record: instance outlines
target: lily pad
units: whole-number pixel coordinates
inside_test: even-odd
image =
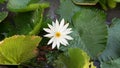
[[[108,27],[108,39],[107,46],[105,50],[99,58],[101,61],[108,61],[109,60],[118,58],[120,55],[120,28],[119,30],[120,24],[120,19],[118,18],[116,18],[112,20],[112,23],[110,27]]]
[[[101,68],[119,68],[120,66],[120,58],[117,58],[117,59],[105,62],[102,62],[101,64]]]
[[[76,12],[80,10],[80,6],[76,6],[71,0],[60,0],[60,6],[58,10],[57,9],[57,14],[59,14],[61,18],[64,18],[67,22],[68,20],[70,24],[71,20],[71,19],[75,12]],[[68,9],[68,7],[69,7],[69,8]]]
[[[0,27],[3,29],[0,29],[1,33],[6,33],[7,36],[12,36],[17,34],[22,35],[29,35],[27,34],[31,35],[35,35],[39,33],[40,31],[39,32],[41,25],[41,24],[43,21],[42,22],[42,17],[44,9],[37,9],[36,11],[32,12],[17,13],[17,14],[13,16],[13,20],[11,19],[13,21],[5,21],[5,22],[0,24]]]
[[[87,53],[82,50],[78,48],[69,48],[66,56],[66,54],[60,55],[59,59],[58,57],[58,60],[55,61],[56,65],[55,67],[58,68],[89,68],[89,65],[91,65],[91,68],[97,68],[93,65],[92,61],[90,64],[89,60],[90,62],[90,58],[87,54]],[[57,65],[57,63],[58,63],[58,64]]]
[[[8,38],[5,38],[4,40],[0,42],[0,64],[3,65],[19,65],[24,62],[36,56],[36,50],[37,46],[39,43],[41,39],[40,37],[36,36],[28,36],[20,35],[16,35]]]
[[[13,12],[23,12],[32,11],[38,9],[40,7],[45,8],[49,6],[49,4],[47,3],[41,3],[40,5],[39,0],[34,0],[36,1],[32,0],[9,0],[7,6],[8,9]]]
[[[74,29],[75,27],[78,32],[81,39],[81,42],[85,44],[81,46],[85,46],[85,48],[82,48],[87,51],[87,52],[91,57],[92,58],[94,59],[102,53],[100,52],[103,52],[106,46],[107,38],[107,27],[105,23],[106,15],[104,12],[96,9],[82,9],[82,10],[77,12],[73,17],[73,21]]]

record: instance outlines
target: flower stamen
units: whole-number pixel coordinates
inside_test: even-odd
[[[55,37],[59,38],[61,35],[61,33],[60,32],[56,32],[55,35]]]

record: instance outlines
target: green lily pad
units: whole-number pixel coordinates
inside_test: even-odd
[[[7,36],[12,36],[17,34],[18,36],[18,34],[21,35],[35,35],[39,33],[41,28],[40,29],[42,22],[43,24],[42,18],[43,20],[42,14],[43,16],[43,10],[45,9],[37,9],[36,11],[32,12],[17,13],[11,20],[13,21],[5,21],[5,22],[0,24],[0,27],[3,29],[0,29],[0,33],[6,33]]]
[[[71,0],[60,0],[60,6],[58,10],[57,9],[57,14],[59,14],[61,18],[64,18],[67,22],[68,20],[70,24],[71,20],[71,19],[75,12],[76,12],[80,10],[80,6],[76,6]],[[69,7],[69,8],[68,9],[68,7]]]
[[[90,61],[90,57],[87,55],[87,53],[82,50],[78,48],[69,48],[66,56],[66,54],[60,55],[59,59],[58,57],[58,60],[55,61],[56,66],[54,67],[59,68],[89,68],[89,65],[91,65],[91,68],[95,68],[95,67],[92,63],[88,62]]]
[[[32,0],[9,0],[7,6],[8,9],[13,12],[23,12],[32,11],[37,9],[41,7],[44,8],[50,7],[49,6],[49,4],[47,3],[41,3],[40,5],[39,0],[34,0],[36,1]]]
[[[20,35],[16,35],[8,38],[5,38],[4,40],[0,42],[0,64],[3,65],[19,65],[24,62],[31,59],[32,58],[36,56],[36,50],[37,46],[39,43],[41,39],[40,37],[36,36],[28,36]]]
[[[85,48],[84,43],[83,43],[77,30],[72,26],[71,27],[73,32],[69,35],[75,40],[71,40],[67,42],[69,42],[69,45],[65,46],[61,46],[60,49],[60,50],[65,51],[66,51],[70,48],[83,48],[84,49]]]
[[[120,58],[106,62],[101,62],[101,63],[100,67],[103,68],[119,68],[120,66]]]
[[[99,58],[101,61],[108,61],[109,60],[118,58],[120,55],[120,28],[119,30],[120,26],[120,19],[116,18],[112,20],[112,23],[110,27],[108,27],[108,39],[107,46],[105,50]]]
[[[95,58],[101,54],[101,52],[103,52],[106,46],[107,38],[107,27],[105,23],[106,18],[106,14],[102,11],[95,9],[82,9],[82,10],[77,12],[73,17],[73,21],[74,29],[75,27],[78,32],[81,39],[81,42],[85,45],[81,45],[85,47],[86,48],[83,48],[91,57],[92,58],[94,59]]]

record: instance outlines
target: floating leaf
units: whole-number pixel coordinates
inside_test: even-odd
[[[96,5],[99,0],[72,0],[75,4],[80,5]]]
[[[71,0],[60,0],[60,6],[58,10],[57,9],[58,12],[56,13],[60,14],[60,17],[63,18],[68,21],[71,22],[71,19],[74,14],[76,11],[80,10],[80,6],[75,6],[77,5],[73,4]],[[68,9],[68,7],[69,7],[69,8]]]
[[[38,3],[34,3],[37,2],[39,2],[39,0],[34,0],[36,1],[30,0],[9,0],[7,6],[7,7],[10,11],[17,12],[21,12],[32,11],[38,9],[40,7],[45,8],[49,6],[49,4],[47,3],[40,3],[42,4]]]
[[[7,17],[8,13],[9,12],[0,12],[0,22],[1,22]]]
[[[81,39],[81,42],[83,42],[85,46],[84,50],[87,50],[87,53],[93,58],[95,58],[100,55],[100,53],[104,50],[106,46],[107,39],[106,35],[107,37],[107,28],[105,22],[106,17],[105,13],[99,10],[93,9],[82,9],[82,10],[77,12],[73,17],[73,22],[74,26],[78,32]]]
[[[0,42],[0,64],[3,65],[18,65],[26,61],[27,60],[28,60],[34,57],[35,55],[36,57],[36,51],[35,53],[38,43],[39,45],[39,43],[41,39],[40,37],[36,36],[28,36],[20,35],[16,35],[8,38],[5,38],[4,40]]]
[[[117,58],[120,56],[120,28],[119,30],[120,26],[120,19],[114,19],[113,18],[112,23],[110,27],[108,27],[108,39],[107,46],[105,50],[99,58],[100,60],[105,61]]]
[[[59,68],[89,68],[89,65],[93,63],[88,62],[90,61],[90,58],[85,52],[78,48],[72,48],[68,49],[68,51],[67,56],[66,54],[60,55],[61,56],[57,59],[59,60],[54,62],[57,64],[57,63],[59,64],[54,67]],[[95,66],[91,65],[91,68],[97,68]]]
[[[19,9],[23,9],[24,8],[29,4],[30,0],[9,0],[7,6],[8,9],[12,11],[18,11]]]
[[[120,58],[106,62],[102,62],[101,64],[101,68],[119,68],[120,66]]]
[[[41,23],[43,23],[42,19],[43,11],[45,9],[37,9],[36,11],[32,12],[17,13],[13,18],[14,18],[13,21],[1,23],[0,26],[2,29],[0,31],[2,33],[6,33],[8,37],[9,36],[16,35],[17,34],[19,34],[22,35],[20,34],[24,35],[22,34],[26,35],[30,34],[28,35],[34,35],[39,33],[40,31],[39,32],[41,25]]]
[[[36,10],[35,12],[24,13],[20,13],[16,16],[14,20],[15,20],[16,32],[18,34],[28,34],[32,31],[33,31],[36,26],[38,26],[38,24],[42,24],[40,23],[42,23],[42,19],[41,14],[43,13],[42,10],[44,9],[38,9],[40,10]],[[40,28],[39,28],[37,30],[37,35],[38,33],[38,32]],[[39,26],[40,27],[42,26],[40,25]],[[32,32],[32,34],[33,34],[33,33]],[[34,35],[35,35],[35,34],[34,33]]]
[[[14,19],[15,27],[13,27],[14,31],[17,31],[14,33],[19,34],[28,34],[32,29],[34,27],[34,23],[33,22],[35,21],[32,21],[32,17],[33,13],[31,12],[27,12],[29,13],[18,13],[15,17]]]

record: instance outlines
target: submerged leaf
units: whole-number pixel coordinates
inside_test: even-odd
[[[120,26],[120,19],[114,19],[113,18],[112,23],[110,27],[108,27],[108,39],[107,46],[105,50],[99,58],[100,60],[105,61],[117,58],[120,56],[120,28],[119,30]]]
[[[41,39],[40,37],[36,36],[28,36],[20,35],[16,35],[8,38],[5,38],[4,40],[0,42],[0,64],[3,65],[18,65],[34,57],[35,55],[36,57],[36,51],[35,53],[38,43],[39,45],[39,43]]]
[[[82,48],[87,51],[87,53],[92,57],[90,58],[95,58],[100,55],[100,53],[104,50],[106,46],[107,38],[106,39],[107,35],[107,28],[105,22],[106,17],[105,13],[99,10],[93,9],[84,9],[82,10],[77,12],[73,17],[73,22],[74,26],[78,32],[81,39],[81,42],[84,43],[85,48]]]

